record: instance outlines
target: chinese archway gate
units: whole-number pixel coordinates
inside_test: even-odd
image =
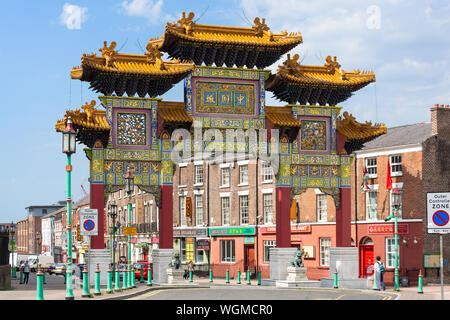
[[[194,123],[200,123],[203,129],[243,129],[279,129],[279,164],[276,187],[276,249],[271,257],[271,279],[283,278],[283,270],[278,270],[292,255],[290,232],[290,206],[292,198],[310,188],[318,188],[333,197],[337,209],[336,228],[337,247],[346,248],[351,247],[350,222],[351,152],[361,147],[364,142],[386,132],[384,124],[359,123],[346,112],[340,115],[341,107],[336,105],[349,98],[353,93],[376,80],[373,72],[343,71],[335,58],[327,57],[323,66],[300,65],[298,54],[290,57],[278,67],[275,73],[265,69],[303,41],[300,33],[272,33],[263,19],[255,18],[252,28],[218,26],[195,24],[192,12],[186,18],[185,13],[176,23],[167,23],[163,37],[149,40],[146,54],[122,54],[115,50],[116,42],[105,43],[99,50],[102,54],[83,54],[80,66],[71,69],[71,78],[89,82],[92,89],[100,93],[99,99],[104,110],[95,109],[95,100],[76,110],[67,110],[63,119],[57,122],[56,131],[63,130],[68,117],[72,118],[78,141],[86,145],[86,155],[90,161],[90,187],[91,207],[99,210],[99,236],[93,238],[92,249],[104,249],[103,228],[105,194],[124,188],[126,171],[129,167],[134,177],[134,184],[142,190],[153,194],[159,207],[159,249],[153,255],[155,282],[163,282],[168,278],[164,271],[171,257],[173,245],[173,168],[171,135],[175,129],[184,128],[193,133]],[[157,98],[184,79],[184,102],[170,102]],[[272,92],[275,97],[287,103],[284,107],[270,107],[265,104],[266,91]],[[223,151],[238,150],[249,152],[249,143],[245,142],[243,146],[222,144]],[[161,60],[162,52],[169,53],[170,61]],[[202,142],[201,149],[207,148]]]

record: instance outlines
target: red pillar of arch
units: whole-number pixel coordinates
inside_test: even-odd
[[[277,187],[276,190],[276,248],[284,248],[291,247],[290,221],[290,212],[291,198],[290,200],[291,188],[289,187]]]
[[[336,209],[336,247],[351,247],[351,188],[340,188],[340,207]]]
[[[173,249],[173,185],[162,185],[161,188],[161,207],[159,211],[159,249]]]
[[[105,249],[104,236],[104,223],[105,219],[104,214],[105,214],[104,209],[104,184],[96,184],[90,183],[90,208],[98,210],[98,236],[91,236],[91,249]]]

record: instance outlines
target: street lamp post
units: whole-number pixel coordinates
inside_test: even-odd
[[[14,252],[15,242],[14,238],[15,230],[14,224],[15,223],[11,222],[10,230],[11,236],[11,258],[12,276],[14,278],[16,278],[16,269],[14,261]]]
[[[392,205],[394,209],[393,215],[388,216],[384,221],[388,221],[394,218],[394,223],[395,245],[395,265],[394,282],[395,286],[394,291],[400,291],[399,288],[399,252],[398,229],[398,212],[401,206],[401,194],[398,190],[396,187],[392,192]]]
[[[116,226],[115,221],[117,217],[117,205],[114,199],[112,203],[110,203],[108,213],[111,218],[113,222],[112,237],[112,275],[116,276],[115,275],[115,236]]]
[[[73,127],[71,117],[69,117],[67,121],[66,127],[62,135],[62,152],[67,155],[67,163],[66,167],[67,177],[67,248],[66,250],[68,262],[67,261],[66,284],[66,300],[74,300],[73,292],[72,279],[72,240],[71,231],[72,227],[71,214],[71,173],[72,169],[71,160],[71,155],[76,152],[76,132]]]
[[[130,229],[131,225],[131,211],[132,207],[131,198],[131,194],[134,188],[134,178],[131,173],[130,168],[128,168],[127,171],[125,178],[127,182],[126,187],[126,191],[128,198],[128,202],[127,206],[128,210],[128,226]],[[131,236],[129,233],[128,238],[128,269],[131,270]],[[131,275],[131,271],[129,276],[128,283],[128,288],[132,288],[132,283],[131,276],[135,277],[133,276],[135,275]]]

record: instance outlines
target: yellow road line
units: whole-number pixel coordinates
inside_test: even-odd
[[[157,294],[164,291],[168,291],[166,290],[155,290],[153,291],[152,291],[146,294],[132,298],[128,299],[129,300],[140,300]]]

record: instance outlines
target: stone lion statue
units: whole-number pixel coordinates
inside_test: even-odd
[[[294,259],[295,260],[291,261],[291,266],[294,267],[304,267],[304,265],[302,259],[303,253],[297,247],[297,250],[294,255]]]
[[[181,262],[179,257],[179,253],[175,253],[172,258],[171,262],[169,263],[169,267],[173,269],[179,269],[181,265]]]

